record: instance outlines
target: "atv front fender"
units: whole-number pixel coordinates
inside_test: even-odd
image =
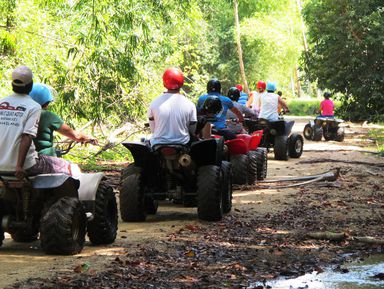
[[[80,186],[78,192],[80,201],[95,201],[96,197],[96,193],[100,183],[104,175],[104,174],[100,172],[98,173],[81,173],[75,177],[80,181]]]
[[[293,126],[295,122],[293,121],[286,121],[285,124],[285,135],[289,136],[292,130]]]

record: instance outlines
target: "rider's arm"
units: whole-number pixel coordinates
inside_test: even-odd
[[[188,127],[189,131],[189,134],[194,136],[195,134],[196,136],[197,120],[197,110],[196,108],[192,103],[191,108],[191,109],[189,117],[189,123]]]
[[[22,179],[24,176],[24,168],[23,170],[25,160],[29,149],[31,145],[33,136],[29,134],[22,134],[19,149],[16,167],[15,174],[17,178]]]
[[[235,107],[234,107],[230,108],[230,109],[237,117],[240,122],[243,122],[244,120],[244,118],[241,112]]]
[[[279,96],[278,99],[278,103],[283,107],[284,111],[287,111],[288,113],[289,109],[285,101]]]
[[[75,141],[80,142],[90,142],[90,141],[94,142],[97,140],[74,130],[66,124],[65,123],[61,125],[61,126],[57,131],[61,134]]]
[[[150,107],[147,114],[149,123],[149,126],[152,133],[154,133],[155,127],[155,122],[153,113],[151,107]]]
[[[254,97],[252,92],[249,96],[249,97],[246,103],[246,107],[250,108],[252,105],[253,101],[253,97]]]
[[[198,121],[193,121],[189,122],[189,131],[190,135],[194,135],[196,134],[197,122]]]

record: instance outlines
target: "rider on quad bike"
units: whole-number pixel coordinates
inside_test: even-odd
[[[33,100],[40,104],[42,109],[39,124],[37,135],[33,141],[36,147],[37,153],[52,156],[60,156],[53,145],[54,130],[76,142],[97,144],[97,139],[86,135],[80,132],[74,130],[66,124],[64,122],[58,115],[48,110],[49,104],[53,101],[52,88],[44,84],[38,83],[34,83],[30,95]]]
[[[196,108],[193,103],[180,93],[184,80],[182,72],[176,68],[171,68],[166,70],[163,76],[163,83],[167,90],[164,94],[160,96],[151,103],[148,114],[151,130],[153,134],[150,143],[122,143],[133,154],[134,162],[122,171],[122,183],[120,193],[120,210],[123,221],[144,221],[147,214],[155,214],[158,206],[157,200],[169,199],[177,203],[182,203],[186,206],[198,206],[198,217],[203,220],[214,221],[221,220],[223,213],[229,212],[231,208],[232,194],[231,169],[230,164],[222,161],[223,149],[223,140],[210,139],[194,141],[191,135],[195,135],[197,118]]]
[[[258,117],[260,110],[260,99],[263,95],[267,94],[266,89],[266,83],[263,81],[258,81],[256,87],[257,91],[252,91],[248,100],[246,104],[246,106],[250,108],[255,111],[255,112]]]
[[[2,150],[0,161],[0,246],[4,238],[4,232],[8,232],[16,242],[30,242],[35,240],[40,236],[41,246],[46,253],[55,254],[75,254],[80,252],[83,248],[87,231],[90,241],[94,244],[104,244],[111,243],[116,239],[117,225],[117,210],[116,201],[112,188],[101,182],[103,174],[79,174],[76,178],[72,175],[71,164],[63,159],[44,155],[38,155],[31,139],[36,136],[41,107],[27,94],[31,91],[33,83],[31,70],[27,67],[23,66],[15,69],[12,74],[12,83],[14,94],[0,100],[0,129],[3,134],[0,140],[0,146]],[[4,121],[8,116],[13,116],[12,122]]]
[[[273,148],[276,161],[277,160],[287,160],[289,156],[294,158],[298,158],[302,155],[304,141],[302,136],[295,133],[290,134],[295,121],[286,121],[279,116],[278,109],[279,103],[282,107],[284,112],[290,112],[284,100],[282,100],[280,96],[274,93],[276,89],[276,84],[272,82],[268,82],[267,87],[267,94],[260,96],[260,112],[258,121],[245,120],[250,132],[260,129],[264,129],[263,138],[260,145],[268,149]]]
[[[256,119],[257,116],[255,112],[251,109],[243,105],[238,102],[240,98],[240,91],[235,87],[231,87],[228,91],[227,95],[232,101],[234,105],[241,113],[245,118],[249,118]],[[228,127],[231,131],[237,134],[241,133],[245,133],[245,131],[241,123],[238,122],[236,116],[233,112],[229,110],[227,113]],[[237,121],[232,121],[235,120]]]
[[[325,141],[332,140],[342,142],[344,139],[344,130],[342,127],[338,126],[345,121],[338,119],[334,118],[334,102],[330,99],[331,95],[329,92],[324,92],[324,100],[320,104],[320,115],[314,120],[310,120],[308,124],[304,128],[303,134],[306,139],[316,141],[320,141],[324,135]]]
[[[223,136],[227,140],[236,138],[236,135],[228,129],[226,120],[226,116],[228,111],[232,111],[240,122],[243,122],[244,119],[242,113],[236,108],[231,100],[227,97],[221,95],[221,84],[219,80],[215,79],[211,79],[207,84],[207,94],[200,96],[198,100],[197,107],[197,111],[201,110],[203,104],[206,99],[211,95],[217,96],[220,100],[223,108],[221,112],[216,115],[216,120],[212,122],[213,128],[215,134]]]
[[[261,180],[265,178],[267,173],[267,152],[265,148],[258,147],[263,133],[262,131],[255,132],[249,135],[247,131],[243,126],[243,124],[238,122],[235,115],[230,111],[228,111],[227,116],[228,126],[236,135],[236,139],[225,141],[226,145],[228,148],[229,158],[232,164],[233,176],[233,183],[241,185],[246,184],[253,185],[257,180]],[[240,95],[239,90],[235,87],[231,87],[228,92],[227,96],[232,100],[235,106],[246,118],[253,119],[257,118],[255,111],[239,103],[238,102]]]

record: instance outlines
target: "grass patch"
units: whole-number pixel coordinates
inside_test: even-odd
[[[369,138],[375,141],[377,148],[382,157],[383,155],[384,157],[384,129],[373,129],[369,131]]]

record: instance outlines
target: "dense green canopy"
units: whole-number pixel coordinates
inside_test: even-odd
[[[22,64],[30,66],[34,72],[36,81],[48,83],[56,89],[57,93],[54,109],[69,121],[76,119],[93,120],[113,128],[143,116],[151,99],[163,91],[161,76],[166,67],[174,65],[181,67],[187,78],[184,90],[194,99],[205,90],[207,80],[214,76],[222,80],[226,89],[241,81],[234,32],[233,2],[225,0],[142,0],[138,1],[126,0],[102,0],[98,1],[86,0],[0,0],[0,51],[2,60],[0,85],[3,96],[9,91],[9,76],[13,67]],[[276,81],[290,93],[290,85],[302,47],[300,19],[295,0],[270,0],[266,1],[240,1],[239,9],[246,74],[251,85],[260,79]]]
[[[384,5],[382,0],[341,0],[337,1],[329,0],[311,0],[305,8],[304,14],[308,29],[310,48],[305,60],[307,75],[311,81],[317,81],[319,86],[324,89],[329,89],[342,94],[343,105],[341,107],[341,111],[346,118],[354,120],[361,120],[384,121],[383,95],[384,87]]]
[[[120,0],[49,0],[0,0],[0,55],[2,62],[0,69],[0,91],[3,96],[10,91],[9,78],[12,68],[20,64],[29,65],[35,73],[35,81],[48,83],[56,89],[57,93],[54,109],[68,121],[81,120],[91,120],[112,129],[144,117],[149,101],[163,91],[161,79],[162,72],[169,66],[180,66],[187,78],[184,89],[193,100],[205,90],[206,82],[213,76],[223,81],[224,91],[241,81],[238,56],[236,46],[233,1],[225,0]],[[384,79],[382,72],[384,52],[383,3],[378,0],[354,1],[310,0],[303,1],[293,0],[241,0],[239,4],[239,12],[241,39],[246,76],[252,90],[258,80],[276,81],[284,94],[293,97],[299,93],[301,88],[312,87],[331,90],[339,93],[344,104],[341,109],[352,119],[382,119],[384,112],[381,104]],[[309,50],[304,52],[303,26],[299,6],[301,1],[304,6],[303,14],[308,32]],[[303,52],[301,73],[298,59]],[[309,79],[313,85],[305,85],[304,78]]]

